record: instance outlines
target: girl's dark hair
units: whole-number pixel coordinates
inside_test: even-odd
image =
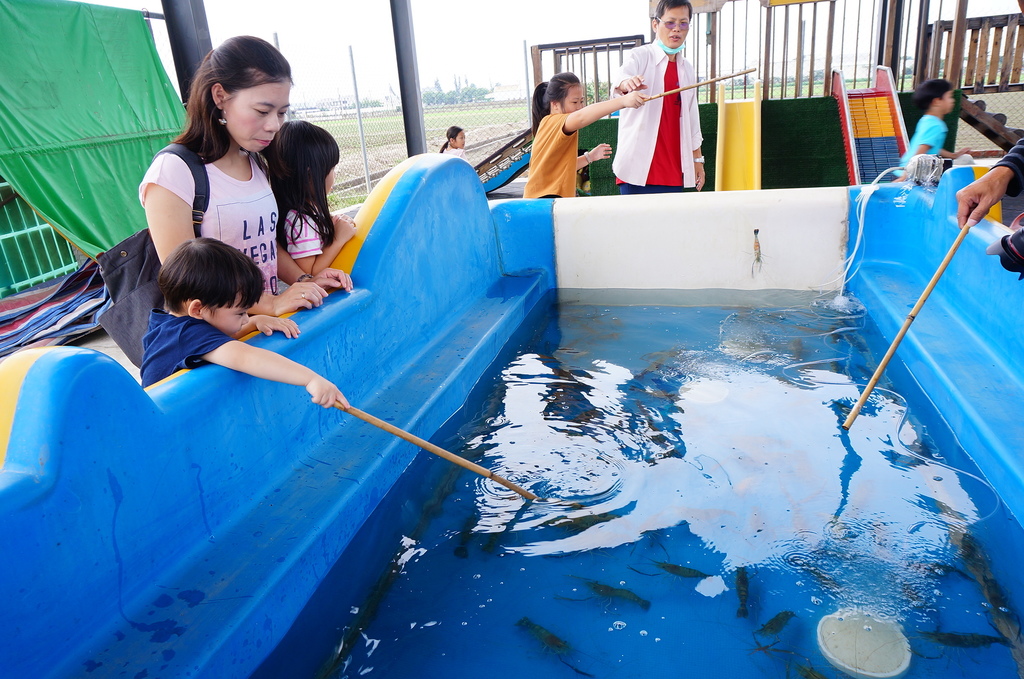
[[[440,152],[443,153],[448,147],[451,140],[456,138],[458,134],[464,131],[463,128],[456,126],[452,126],[447,129],[446,134],[446,140],[440,149]]]
[[[689,17],[692,19],[694,15],[692,4],[687,0],[660,0],[657,6],[655,16],[651,18],[659,20],[668,10],[686,6],[689,10]]]
[[[580,80],[576,75],[570,72],[564,72],[555,75],[549,81],[540,83],[535,89],[532,98],[532,131],[535,136],[542,118],[550,113],[550,102],[563,102],[568,95],[570,90],[573,86],[580,85]]]
[[[207,162],[212,162],[224,156],[230,148],[230,137],[225,127],[217,121],[223,116],[215,103],[211,91],[214,84],[220,83],[228,94],[270,83],[291,83],[290,64],[274,46],[262,39],[250,36],[238,36],[229,39],[207,54],[192,79],[186,111],[187,117],[186,127],[175,141],[185,146],[199,155]]]
[[[328,201],[325,180],[331,169],[338,165],[340,157],[339,147],[334,137],[323,128],[301,120],[285,122],[266,151],[272,188],[278,204],[278,214],[282,216],[278,223],[276,238],[281,247],[287,247],[289,233],[295,241],[301,230],[302,220],[296,217],[289,229],[287,221],[290,210],[309,218],[319,236],[322,247],[330,246],[335,240],[335,230]]]
[[[183,313],[188,300],[197,299],[206,307],[223,308],[238,305],[248,308],[256,305],[262,296],[264,285],[263,275],[253,260],[235,248],[217,239],[201,237],[186,241],[175,248],[163,264],[158,275],[158,285],[164,296],[166,310],[173,313]]]
[[[922,83],[913,91],[912,100],[917,107],[926,112],[930,107],[935,98],[940,98],[947,92],[953,89],[951,84],[948,80],[942,79],[932,79]]]

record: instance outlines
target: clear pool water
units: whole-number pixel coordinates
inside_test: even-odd
[[[884,379],[849,433],[839,427],[885,347],[854,299],[775,293],[738,306],[726,295],[709,306],[708,294],[679,294],[642,305],[629,296],[564,299],[478,388],[438,442],[550,500],[528,504],[502,487],[433,459],[418,462],[445,476],[428,510],[404,510],[411,518],[389,575],[357,599],[333,602],[355,615],[355,624],[338,633],[339,656],[320,673],[332,677],[795,677],[840,676],[819,653],[815,629],[821,617],[853,607],[901,624],[913,653],[908,677],[1020,677],[1021,648],[1013,600],[1024,535],[926,403]]]

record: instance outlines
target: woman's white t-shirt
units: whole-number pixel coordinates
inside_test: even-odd
[[[236,248],[255,262],[263,274],[265,292],[278,294],[276,229],[278,221],[278,207],[267,177],[250,156],[252,175],[249,181],[240,181],[229,176],[212,164],[206,164],[210,187],[210,200],[201,228],[201,235],[220,240]],[[157,155],[139,186],[140,201],[145,205],[145,194],[149,184],[156,184],[167,189],[191,206],[195,196],[195,184],[192,174],[184,160],[170,152]]]

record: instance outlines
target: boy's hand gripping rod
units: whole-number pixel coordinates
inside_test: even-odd
[[[722,76],[693,84],[681,87],[650,97],[644,99],[645,103],[662,97],[716,82],[723,80],[730,79],[756,71],[756,68],[751,68],[746,70],[729,75]]]

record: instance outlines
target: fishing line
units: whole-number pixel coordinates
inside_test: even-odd
[[[855,200],[858,204],[857,212],[858,224],[857,235],[853,248],[842,264],[843,270],[838,276],[819,285],[820,290],[838,281],[842,281],[841,294],[850,278],[857,273],[859,266],[851,272],[854,260],[862,244],[867,205],[872,194],[878,190],[881,179],[887,174],[904,168],[898,167],[890,167],[883,171],[869,184],[863,187]]]
[[[992,517],[1003,503],[1001,498],[991,483],[984,478],[976,474],[956,467],[948,463],[928,457],[909,448],[900,438],[899,433],[909,419],[909,407],[907,399],[897,392],[883,387],[876,387],[875,392],[880,391],[888,393],[896,405],[902,409],[899,422],[897,423],[893,446],[901,449],[908,456],[927,464],[936,466],[958,475],[962,475],[978,482],[988,490],[995,499],[995,505],[989,512],[983,515],[979,512],[979,517],[974,523],[980,523]],[[958,446],[963,449],[954,431],[950,430],[950,434]]]
[[[835,344],[830,344],[828,339],[863,329],[863,322],[866,312],[861,305],[855,313],[825,313],[816,307],[817,302],[830,293],[822,293],[807,307],[796,308],[792,307],[763,311],[766,313],[780,316],[782,321],[797,322],[791,317],[798,314],[810,315],[816,321],[840,322],[845,321],[862,321],[856,324],[837,327],[824,332],[807,332],[799,334],[775,334],[770,337],[777,340],[820,338],[822,346],[834,354],[830,357],[801,362],[790,363],[781,368],[780,372],[790,380],[810,385],[838,385],[842,382],[826,382],[818,380],[808,380],[792,373],[801,368],[842,360],[847,362],[851,358],[852,350],[838,351]],[[759,356],[775,356],[781,352],[771,349],[754,351],[741,358],[739,362],[747,362]],[[738,319],[739,314],[735,313],[723,320],[720,335],[724,332],[725,325],[734,319]]]
[[[925,463],[974,480],[983,486],[995,498],[995,505],[986,513],[982,513],[979,507],[977,522],[982,522],[992,517],[1003,503],[991,483],[979,475],[913,451],[900,439],[900,432],[909,421],[909,403],[904,396],[890,389],[878,387],[875,391],[883,391],[890,395],[891,401],[902,410],[899,421],[896,426],[893,446],[910,457]],[[810,380],[793,374],[802,368],[841,360],[848,361],[852,358],[852,350],[845,352],[838,352],[833,346],[826,344],[827,348],[832,349],[836,355],[832,357],[788,364],[780,370],[788,379],[814,385],[839,386],[843,382],[827,382],[819,380]],[[829,332],[816,335],[798,335],[792,337],[801,337],[805,336],[825,338],[863,329],[863,322],[859,325],[837,328]],[[833,318],[837,320],[846,320],[863,319],[867,312],[831,317],[826,314],[819,314],[811,308],[811,313],[822,318]],[[743,361],[760,355],[776,353],[770,350],[752,352]],[[797,309],[785,309],[780,312],[804,311]],[[956,441],[955,432],[950,432]]]
[[[899,433],[909,419],[909,403],[904,396],[890,389],[877,387],[875,391],[883,391],[889,394],[896,405],[903,409],[897,426],[894,446],[906,452],[908,456],[977,481],[995,497],[995,506],[983,515],[979,509],[979,523],[992,517],[1003,503],[1001,499],[990,482],[978,475],[912,451],[899,437]],[[811,384],[832,385],[840,384],[794,377],[792,371],[804,367],[833,361],[839,358],[848,361],[852,358],[852,350],[844,354],[837,351],[837,358],[821,359],[788,365],[782,369],[782,373],[792,380],[800,380]],[[825,337],[863,329],[863,322],[858,326],[850,326],[836,329],[820,336]],[[863,319],[866,315],[866,310],[859,313],[836,318],[837,320],[852,319]],[[950,431],[951,435],[956,439],[955,432]]]

